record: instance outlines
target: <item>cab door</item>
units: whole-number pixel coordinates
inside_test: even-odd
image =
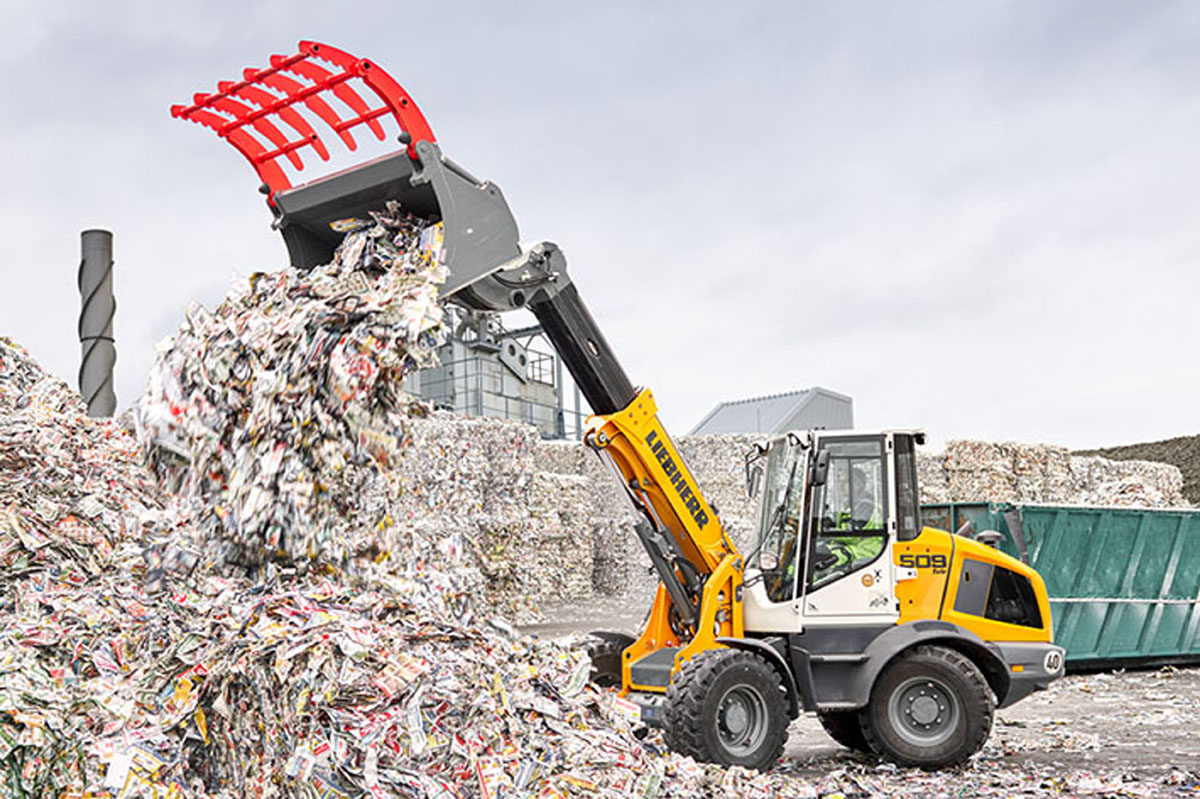
[[[801,605],[798,592],[804,576],[805,548],[802,530],[806,516],[811,447],[808,435],[789,434],[772,445],[767,457],[763,492],[759,504],[758,541],[748,557],[743,610],[746,629],[758,632],[797,632],[800,628]]]
[[[824,480],[813,488],[807,532],[807,567],[801,587],[801,611],[806,625],[870,625],[895,622],[899,615],[895,596],[891,547],[896,527],[896,502],[893,476],[893,440],[889,434],[822,436],[817,443],[817,462],[826,461]]]

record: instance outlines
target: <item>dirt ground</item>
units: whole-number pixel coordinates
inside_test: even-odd
[[[838,792],[822,793],[818,786],[812,796],[1020,796],[1148,796],[1159,797],[1200,796],[1200,668],[1163,669],[1068,675],[1043,691],[996,713],[992,734],[984,749],[963,769],[933,774],[903,770],[840,747],[825,734],[814,716],[803,716],[792,725],[781,769],[817,783],[835,773],[841,777]],[[627,603],[601,601],[584,607],[550,608],[545,616],[555,621],[523,628],[527,632],[553,636],[596,629],[633,631],[641,616],[629,612]],[[861,787],[857,794],[845,792],[844,783],[849,778]]]

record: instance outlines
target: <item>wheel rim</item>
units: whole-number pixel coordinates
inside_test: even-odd
[[[768,712],[766,700],[759,691],[749,685],[739,685],[730,688],[722,695],[717,705],[716,728],[720,742],[725,750],[735,756],[746,756],[755,752],[762,744],[766,737]]]
[[[960,705],[953,691],[944,683],[935,677],[909,678],[893,691],[888,706],[888,713],[892,728],[906,741],[915,745],[925,747],[938,745],[949,739],[955,731],[960,713]]]

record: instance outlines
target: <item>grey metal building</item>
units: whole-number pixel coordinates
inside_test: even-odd
[[[753,398],[721,402],[690,431],[689,435],[703,435],[733,433],[758,433],[770,435],[796,429],[853,429],[852,398],[819,386],[801,390]]]
[[[497,314],[468,312],[451,307],[448,322],[450,334],[438,351],[440,365],[413,373],[405,380],[404,389],[440,408],[467,415],[515,419],[536,426],[544,438],[578,437],[586,414],[574,385],[566,386],[561,363],[537,326],[510,330],[505,328]],[[574,395],[574,403],[564,396],[568,391]]]

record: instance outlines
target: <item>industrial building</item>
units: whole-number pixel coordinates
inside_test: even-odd
[[[413,373],[405,380],[404,389],[439,408],[463,414],[520,420],[537,427],[543,438],[576,438],[581,434],[583,421],[588,414],[576,388],[564,376],[561,363],[537,325],[508,330],[497,314],[466,311],[449,306],[447,323],[450,333],[438,352],[440,365]]]
[[[771,435],[794,429],[826,429],[833,430],[853,428],[853,410],[851,397],[820,387],[811,388],[753,398],[721,402],[690,431],[691,435],[730,434],[734,433]]]

